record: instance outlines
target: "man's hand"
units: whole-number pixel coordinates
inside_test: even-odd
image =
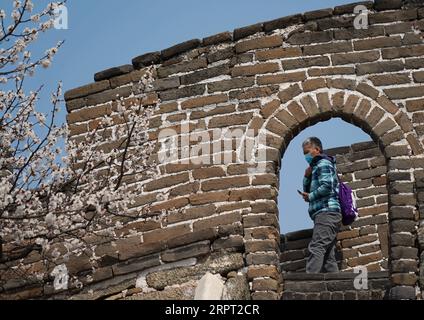
[[[302,191],[302,196],[305,201],[308,202],[309,202],[309,193],[303,192]]]
[[[305,177],[309,177],[312,173],[312,168],[310,165],[305,171]]]

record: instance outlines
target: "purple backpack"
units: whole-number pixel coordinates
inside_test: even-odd
[[[342,221],[343,225],[349,225],[355,221],[358,216],[358,209],[357,209],[355,197],[351,188],[346,184],[339,179],[339,200],[341,208],[342,217]]]
[[[324,156],[333,163],[339,183],[339,201],[341,209],[342,217],[342,221],[343,225],[350,225],[355,221],[358,216],[358,209],[356,204],[356,200],[352,190],[348,185],[341,181],[337,173],[337,168],[335,162],[332,161],[333,159],[327,156]]]

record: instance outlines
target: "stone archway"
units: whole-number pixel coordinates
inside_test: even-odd
[[[387,175],[388,179],[387,184],[389,192],[389,224],[392,232],[411,232],[411,223],[416,225],[414,214],[409,215],[410,220],[405,223],[405,215],[396,215],[396,212],[413,212],[413,208],[417,202],[416,195],[412,193],[400,195],[394,193],[397,188],[397,161],[411,161],[413,156],[421,154],[423,150],[421,144],[413,132],[412,124],[406,115],[382,93],[375,88],[368,84],[350,79],[328,79],[322,78],[291,85],[278,93],[279,99],[275,99],[267,103],[260,112],[263,118],[260,128],[253,128],[256,124],[254,118],[248,127],[258,130],[259,134],[265,135],[266,160],[278,162],[290,142],[301,130],[318,122],[327,120],[334,117],[338,117],[361,128],[371,136],[378,145],[385,156],[388,170]],[[392,265],[397,264],[403,259],[418,259],[416,247],[412,246],[397,248],[393,244],[389,249],[389,261],[390,279],[392,287],[390,293],[391,298],[402,297],[415,298],[415,286],[418,276],[392,269]],[[275,288],[278,280],[269,280],[269,270],[273,268],[272,263],[267,268],[258,265],[266,264],[263,260],[258,263],[253,259],[247,259],[248,268],[253,269],[257,277],[265,277],[257,281],[261,283],[255,287],[260,288],[258,295],[265,297],[270,294],[263,289]],[[409,175],[407,182],[413,191],[414,175]],[[248,238],[252,236],[247,228],[244,233]],[[271,174],[279,175],[278,166],[275,171]],[[276,202],[276,194],[271,200]],[[256,284],[253,282],[253,292]],[[267,227],[274,227],[271,223]],[[275,253],[279,256],[279,249]],[[273,214],[273,210],[267,214]],[[269,238],[263,241],[269,242]]]

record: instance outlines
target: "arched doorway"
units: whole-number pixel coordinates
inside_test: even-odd
[[[278,101],[272,101],[262,108],[262,116],[265,120],[259,131],[265,138],[266,143],[258,148],[257,155],[261,152],[266,157],[257,162],[272,162],[277,165],[266,173],[278,176],[280,160],[290,142],[301,130],[316,123],[338,117],[361,128],[370,135],[384,156],[387,172],[388,197],[387,201],[389,234],[397,236],[404,232],[414,235],[416,222],[416,197],[413,191],[415,178],[407,165],[404,170],[397,169],[399,163],[410,161],[413,156],[422,152],[422,147],[412,130],[411,122],[402,111],[382,94],[367,84],[361,83],[357,84],[354,80],[341,79],[304,93],[297,84],[280,91]],[[251,273],[253,297],[260,299],[280,298],[283,288],[281,278],[276,277],[275,272],[281,273],[279,262],[280,248],[271,251],[271,241],[280,241],[275,238],[275,233],[279,233],[279,226],[271,218],[264,220],[263,230],[257,231],[245,226],[245,241],[264,241],[263,252],[246,252],[246,262]],[[418,261],[418,251],[414,244],[407,244],[390,240],[388,244],[388,276],[390,280],[390,298],[415,298],[416,268],[405,266],[402,261],[406,259]],[[259,212],[265,217],[275,215],[278,189],[266,198],[267,206],[263,206]],[[401,178],[403,186],[398,183]]]

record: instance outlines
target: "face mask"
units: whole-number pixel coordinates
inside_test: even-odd
[[[313,157],[310,153],[309,153],[305,155],[305,160],[310,164],[311,164]]]

